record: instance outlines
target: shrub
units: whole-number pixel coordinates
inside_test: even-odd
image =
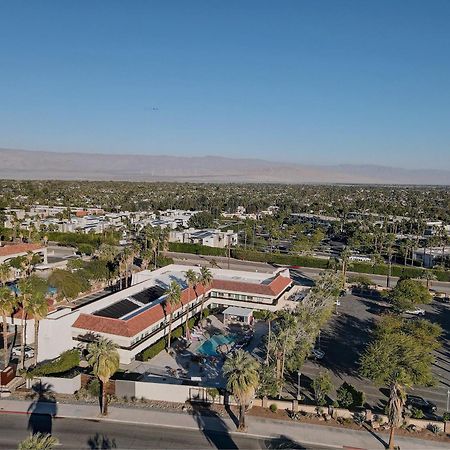
[[[438,425],[434,424],[429,424],[426,428],[434,434],[439,434],[441,430],[440,429]]]
[[[345,408],[349,408],[353,405],[354,401],[352,393],[343,385],[341,385],[337,391],[337,401],[339,405],[339,407]]]
[[[359,407],[364,405],[365,399],[364,392],[358,390],[352,385],[346,382],[344,382],[337,391],[337,398],[340,407],[352,409]]]
[[[444,412],[443,415],[443,421],[450,421],[450,412]]]
[[[275,413],[276,412],[278,408],[277,405],[272,403],[269,408],[272,413]]]
[[[421,419],[425,416],[423,411],[420,409],[413,407],[411,409],[411,417],[415,419]]]
[[[209,388],[206,390],[209,397],[211,397],[212,401],[212,403],[214,403],[216,398],[219,396],[219,392],[217,388]]]
[[[87,391],[90,396],[96,398],[98,398],[100,394],[100,383],[98,379],[97,378],[94,378],[88,383],[87,387]]]
[[[38,366],[34,369],[32,371],[33,376],[38,377],[38,376],[53,375],[63,373],[71,370],[78,366],[80,362],[80,354],[78,349],[72,349],[64,352],[57,358],[52,361],[44,363]]]

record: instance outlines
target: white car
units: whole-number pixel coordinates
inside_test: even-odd
[[[34,349],[28,346],[25,346],[24,350],[25,358],[30,358],[34,357]],[[12,352],[12,356],[16,357],[20,357],[21,355],[21,347],[19,346],[15,346],[17,347],[13,347]]]
[[[408,310],[404,312],[407,314],[421,316],[425,316],[425,310],[423,309],[417,308],[413,310]]]
[[[322,350],[316,349],[314,348],[311,353],[312,357],[315,359],[319,360],[323,359],[323,358],[325,354]]]

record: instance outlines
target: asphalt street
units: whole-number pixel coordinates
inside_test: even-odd
[[[56,448],[69,449],[206,449],[212,448],[229,449],[318,449],[322,448],[307,446],[284,437],[270,439],[260,438],[243,434],[201,430],[193,430],[174,427],[160,427],[148,425],[139,425],[91,420],[57,418],[52,421],[48,416],[40,415],[33,419],[33,428],[39,430],[40,426],[58,438],[60,445]],[[0,414],[0,449],[12,449],[17,448],[17,444],[29,435],[29,427],[30,417],[22,414]]]

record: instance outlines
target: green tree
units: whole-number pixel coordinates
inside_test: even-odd
[[[262,313],[262,319],[267,322],[268,326],[268,333],[266,353],[266,357],[265,361],[266,365],[268,365],[270,361],[271,337],[272,339],[272,321],[276,318],[276,314],[274,312],[267,310],[263,310]]]
[[[406,396],[405,389],[417,386],[429,386],[433,384],[434,380],[431,370],[434,360],[433,351],[440,347],[438,339],[442,331],[439,326],[426,320],[410,321],[394,316],[386,316],[380,320],[374,334],[374,338],[365,351],[360,362],[360,369],[361,375],[368,378],[380,386],[385,386],[389,387],[388,413],[390,429],[389,448],[394,449],[394,430],[401,425],[403,412]]]
[[[235,398],[239,408],[239,417],[238,430],[243,431],[246,429],[245,418],[246,409],[249,405],[254,395],[259,383],[259,375],[258,373],[259,365],[255,359],[241,348],[227,358],[224,364],[223,369],[224,374],[227,379],[227,388]]]
[[[195,292],[195,286],[197,285],[198,281],[198,277],[195,271],[191,269],[190,269],[185,272],[185,280],[188,286],[188,300],[186,310],[185,329],[185,333],[187,337],[189,333],[189,312],[191,297],[191,288],[192,290],[193,288]]]
[[[52,450],[59,442],[57,438],[49,434],[43,433],[37,432],[39,433],[32,434],[27,438],[21,442],[20,442],[18,446],[18,450]]]
[[[98,338],[97,340],[88,344],[87,349],[88,353],[87,360],[92,369],[94,374],[101,382],[102,386],[101,393],[101,409],[102,415],[107,415],[108,411],[107,384],[108,385],[110,379],[119,368],[120,359],[117,347],[111,340],[104,338]]]
[[[0,286],[0,313],[2,317],[3,329],[3,338],[4,356],[3,354],[4,362],[4,367],[6,368],[9,362],[8,347],[8,330],[7,317],[11,316],[14,310],[17,305],[17,300],[15,296],[8,287],[4,286]]]
[[[176,281],[172,281],[168,289],[166,290],[165,295],[167,296],[165,302],[169,307],[170,311],[169,316],[169,327],[167,345],[167,351],[170,349],[173,317],[173,313],[180,304],[181,302],[181,293],[182,293],[180,285]]]
[[[426,304],[431,302],[432,298],[427,288],[423,284],[418,281],[410,279],[404,279],[398,281],[397,285],[392,290],[389,294],[388,297],[395,311],[402,312],[412,309],[419,304]]]
[[[190,218],[188,222],[188,226],[191,228],[203,229],[207,228],[211,228],[214,224],[214,218],[212,214],[210,212],[206,211],[202,211],[194,215]]]
[[[326,398],[333,389],[333,385],[330,374],[327,370],[323,372],[320,372],[318,376],[314,379],[312,385],[314,392],[314,394],[317,405],[322,406],[326,404]]]

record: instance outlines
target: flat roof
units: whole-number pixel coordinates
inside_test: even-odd
[[[252,315],[252,310],[250,309],[237,307],[235,306],[230,306],[222,313],[225,315],[229,315],[243,317],[248,317]]]

